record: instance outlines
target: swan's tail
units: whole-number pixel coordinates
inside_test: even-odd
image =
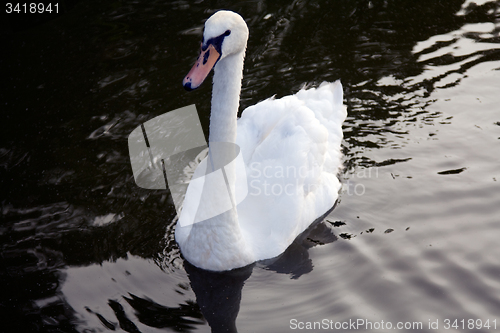
[[[334,136],[338,146],[343,136],[342,129],[342,125],[346,118],[347,112],[345,105],[343,103],[343,90],[341,82],[338,80],[332,83],[330,82],[322,82],[318,88],[302,89],[295,95],[303,102],[314,112],[317,119],[322,123],[326,125],[329,133]]]

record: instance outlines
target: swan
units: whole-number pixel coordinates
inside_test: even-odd
[[[278,99],[272,97],[247,108],[242,113],[241,118],[237,119],[246,46],[249,33],[245,20],[235,12],[222,10],[213,14],[205,23],[200,53],[197,61],[183,81],[184,88],[189,91],[198,88],[214,68],[209,134],[209,152],[204,162],[200,163],[193,176],[206,174],[217,158],[211,149],[218,143],[234,144],[243,163],[231,165],[224,175],[233,207],[228,210],[198,223],[186,222],[198,197],[194,193],[194,185],[190,183],[186,192],[183,207],[176,224],[175,237],[184,258],[196,267],[212,271],[225,271],[246,266],[260,260],[273,258],[279,255],[314,221],[330,210],[336,202],[341,185],[337,175],[342,166],[341,159],[342,124],[347,114],[343,101],[342,84],[338,81],[331,83],[323,82],[318,88],[302,89],[295,94]],[[203,204],[210,208],[220,193],[209,192],[198,205]],[[241,187],[246,187],[247,192],[244,200],[236,202],[235,197]],[[246,173],[246,184],[238,185],[238,173]],[[225,152],[233,157],[236,152],[229,149]]]

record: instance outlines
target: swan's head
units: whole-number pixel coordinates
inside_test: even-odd
[[[244,52],[249,34],[247,25],[240,15],[231,11],[219,11],[214,14],[206,21],[202,41],[200,54],[194,66],[184,79],[183,84],[186,90],[192,90],[198,88],[218,61],[232,55]]]

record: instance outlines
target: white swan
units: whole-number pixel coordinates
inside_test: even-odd
[[[197,267],[214,271],[223,271],[245,266],[259,260],[272,258],[280,254],[314,221],[334,206],[341,185],[337,177],[341,164],[342,124],[346,117],[341,82],[321,84],[318,88],[302,89],[296,94],[277,99],[270,98],[246,109],[239,120],[237,118],[246,45],[248,37],[248,28],[241,16],[231,11],[218,11],[206,21],[199,58],[182,83],[188,91],[197,88],[214,67],[208,159],[212,158],[211,151],[216,142],[236,143],[241,149],[247,176],[248,196],[234,208],[200,223],[182,223],[187,214],[181,213],[176,227],[175,236],[184,258]],[[239,170],[227,170],[226,182],[231,188],[230,196],[234,205],[235,175]],[[184,202],[184,209],[194,202],[190,183]],[[194,174],[203,175],[207,167],[206,162],[199,165]]]

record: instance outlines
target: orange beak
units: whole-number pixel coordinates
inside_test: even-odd
[[[214,45],[209,45],[205,51],[201,50],[200,54],[196,62],[192,68],[183,81],[183,85],[185,89],[189,91],[198,88],[203,82],[208,75],[219,59],[220,55],[213,46]]]

